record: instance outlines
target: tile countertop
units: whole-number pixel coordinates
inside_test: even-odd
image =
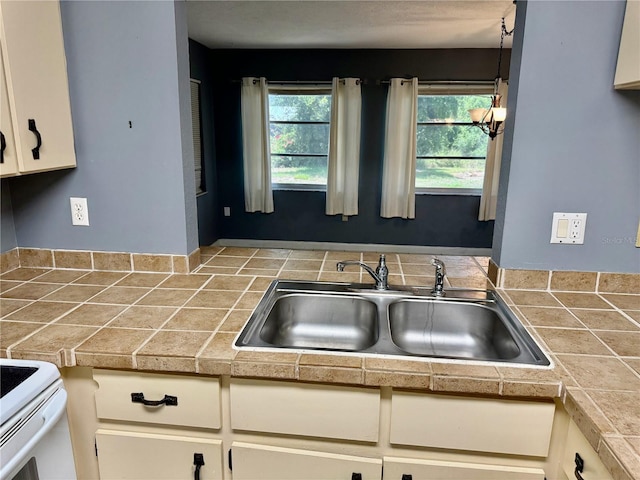
[[[565,407],[616,479],[640,479],[640,294],[580,292],[585,279],[569,272],[558,272],[551,282],[541,281],[532,273],[516,276],[500,283],[512,288],[497,289],[556,365],[551,369],[517,368],[492,364],[467,365],[417,359],[393,359],[350,355],[236,351],[231,345],[273,278],[368,283],[369,275],[352,267],[340,274],[334,270],[338,260],[360,260],[370,264],[377,263],[378,253],[210,247],[201,250],[202,265],[189,275],[176,274],[25,268],[14,269],[1,275],[0,356],[49,361],[61,367],[79,366],[273,378],[372,386],[382,386],[509,397],[560,398]],[[433,285],[432,255],[388,253],[389,282],[398,285]],[[447,266],[446,287],[493,288],[487,277],[489,258],[440,256]]]

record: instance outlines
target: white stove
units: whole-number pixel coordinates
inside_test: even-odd
[[[0,359],[0,480],[75,480],[76,477],[66,411],[67,395],[56,367],[50,363],[35,361]]]

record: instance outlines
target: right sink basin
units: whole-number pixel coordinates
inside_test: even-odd
[[[389,305],[389,324],[392,341],[401,349],[413,355],[505,361],[517,358],[521,351],[518,344],[501,318],[496,311],[481,304],[412,299],[395,301]]]

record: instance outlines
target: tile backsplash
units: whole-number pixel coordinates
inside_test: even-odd
[[[534,270],[515,270],[499,268],[494,262],[490,261],[488,272],[489,278],[496,287],[515,290],[521,289],[526,290],[548,290],[572,292],[611,293],[626,294],[640,294],[640,274],[600,272],[558,271]]]
[[[110,252],[59,250],[24,248],[17,248],[0,254],[0,272],[6,272],[19,267],[115,271],[134,272],[189,273],[200,266],[200,249],[196,249],[190,255],[146,254],[118,252]]]

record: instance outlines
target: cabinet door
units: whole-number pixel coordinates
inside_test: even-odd
[[[640,44],[640,2],[636,1],[627,1],[620,41],[614,84],[616,89],[640,89],[640,59],[638,53],[638,47]]]
[[[380,393],[377,389],[311,384],[299,382],[280,382],[232,378],[230,385],[231,411],[231,427],[235,430],[252,431],[281,434],[310,436],[371,442],[378,441],[379,429]]]
[[[2,50],[0,47],[0,131],[2,134],[2,160],[0,164],[0,176],[4,177],[17,175],[18,167],[13,128],[10,112],[5,71],[2,56]]]
[[[523,401],[488,398],[477,398],[447,395],[426,395],[418,393],[394,391],[392,397],[390,440],[392,444],[476,451],[494,453],[546,457],[548,453],[555,410],[555,405],[551,402]]]
[[[611,475],[600,459],[598,453],[593,449],[588,441],[582,434],[574,421],[570,421],[567,436],[565,443],[565,450],[562,464],[563,470],[567,477],[572,478],[576,478],[575,472],[577,464],[575,455],[579,455],[583,463],[582,470],[578,471],[585,480],[611,480]]]
[[[15,138],[19,171],[28,173],[72,167],[76,166],[65,56],[59,1],[10,1],[0,3],[1,40],[9,103]],[[38,145],[38,134],[42,140],[37,160],[31,150]]]
[[[191,437],[108,430],[101,429],[96,432],[96,442],[100,475],[101,480],[191,480],[195,478],[194,454],[203,454],[204,464],[199,471],[201,480],[221,480],[223,476],[222,441]]]
[[[232,471],[234,480],[301,480],[351,480],[356,477],[365,480],[377,480],[381,478],[382,472],[382,460],[321,452],[293,449],[253,444],[234,442],[232,446]]]
[[[384,471],[383,480],[457,480],[461,479],[470,480],[543,480],[546,476],[543,470],[536,468],[532,468],[487,464],[413,459],[390,457],[384,457]]]

